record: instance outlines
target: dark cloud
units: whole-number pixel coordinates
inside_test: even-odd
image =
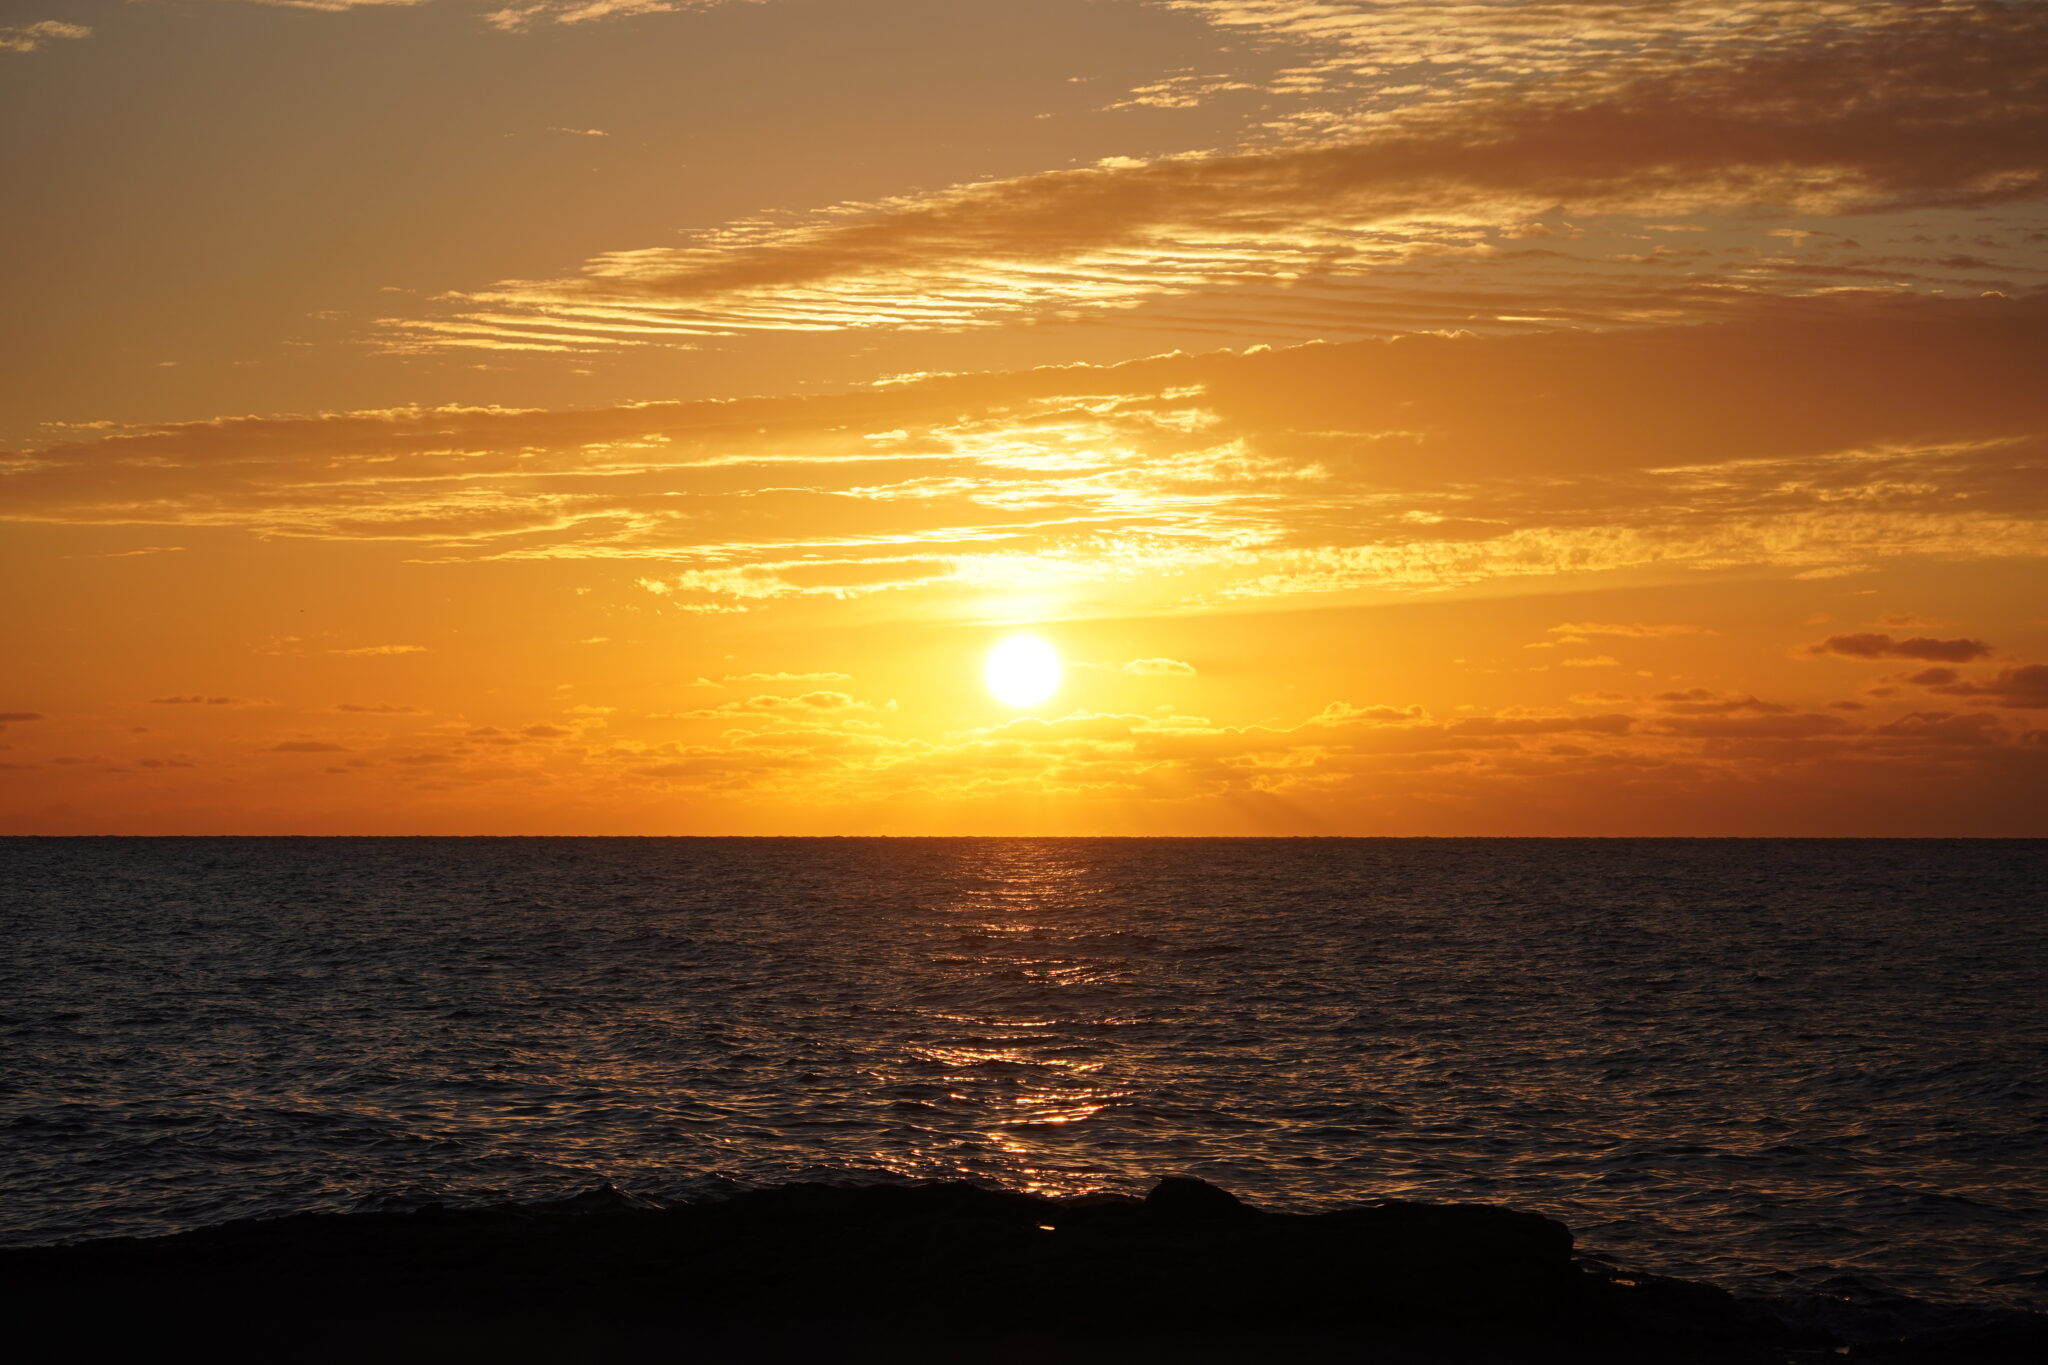
[[[1452,736],[1525,736],[1563,734],[1625,734],[1633,727],[1633,718],[1624,714],[1612,713],[1591,716],[1563,717],[1497,716],[1468,718],[1453,722],[1444,727],[1445,733]]]
[[[1873,736],[1885,741],[1900,743],[1916,749],[1978,749],[2000,744],[2007,736],[1994,717],[1982,714],[1960,714],[1948,712],[1915,712],[1873,729]]]
[[[345,747],[331,742],[315,741],[282,741],[272,746],[272,751],[282,753],[331,753],[346,752]]]
[[[1931,670],[1927,672],[1949,675],[1923,685],[1937,693],[1974,698],[1984,704],[2019,709],[2048,709],[2048,664],[2030,664],[2001,670],[1995,678],[1987,681],[1962,680],[1951,670]],[[1921,682],[1924,675],[1917,675],[1908,681]]]
[[[1763,701],[1752,695],[1723,694],[1700,688],[1656,693],[1652,699],[1666,713],[1676,715],[1725,715],[1743,712],[1758,714],[1787,714],[1793,709],[1785,705]]]
[[[1807,648],[1809,653],[1868,659],[1894,658],[1952,662],[1966,662],[1989,655],[1992,646],[1983,641],[1966,638],[1942,639],[1920,636],[1899,640],[1887,634],[1873,633],[1834,635]]]
[[[1845,735],[1858,729],[1853,723],[1839,716],[1816,713],[1795,713],[1746,716],[1676,716],[1660,722],[1658,727],[1663,733],[1701,739],[1800,740]]]

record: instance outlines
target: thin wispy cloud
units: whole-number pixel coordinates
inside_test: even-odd
[[[39,20],[26,23],[0,24],[0,52],[28,53],[37,51],[53,43],[81,40],[91,37],[94,31],[91,27],[59,20]]]
[[[1922,4],[1851,26],[1806,6],[1807,21],[1714,54],[1558,69],[1554,51],[1521,82],[1489,79],[1459,97],[1391,111],[1356,129],[1249,150],[1101,164],[863,204],[839,205],[807,222],[743,221],[699,234],[694,246],[623,249],[591,259],[575,278],[510,283],[464,296],[472,306],[448,315],[389,320],[393,345],[570,352],[764,332],[980,327],[1017,315],[1116,311],[1175,296],[1380,279],[1403,286],[1416,306],[1433,294],[1424,275],[1449,255],[1499,262],[1503,235],[1547,213],[1650,217],[1715,210],[1861,216],[2025,200],[2048,190],[2038,150],[2048,127],[2048,15],[2031,8]],[[1905,271],[1838,260],[1781,260],[1760,251],[1693,262],[1689,285],[1813,294],[1857,273],[1901,283],[1958,253],[1913,252]],[[1654,250],[1604,253],[1583,263],[1630,281],[1607,322],[1680,302],[1667,268],[1680,258]],[[1547,279],[1555,256],[1541,256],[1515,279],[1524,309],[1568,305],[1583,280]],[[1452,296],[1464,315],[1487,317],[1482,295]],[[1480,23],[1485,43],[1501,41],[1489,18]]]

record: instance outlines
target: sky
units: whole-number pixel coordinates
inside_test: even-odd
[[[11,321],[0,345],[0,832],[169,834],[2048,835],[2048,4],[1900,0],[0,0],[0,232]],[[984,683],[989,651],[1022,634],[1057,652],[1058,690],[1027,702]]]

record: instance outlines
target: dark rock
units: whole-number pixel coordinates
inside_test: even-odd
[[[1846,1360],[1894,1365],[1946,1365],[1950,1362],[1968,1362],[1972,1365],[2037,1365],[2048,1360],[2048,1317],[2011,1311],[1991,1321],[1949,1327],[1915,1334],[1891,1341],[1860,1343],[1846,1352]]]
[[[1172,1218],[1239,1218],[1254,1211],[1232,1194],[1203,1180],[1185,1177],[1168,1177],[1161,1180],[1144,1198],[1144,1207],[1148,1212]]]
[[[544,1216],[553,1215],[586,1216],[625,1212],[657,1210],[666,1207],[663,1203],[627,1192],[607,1182],[565,1197],[522,1205],[502,1206],[509,1212],[523,1212]],[[420,1212],[441,1209],[441,1205],[429,1205]]]
[[[273,1361],[562,1360],[656,1357],[709,1360],[853,1359],[1100,1360],[1358,1360],[1464,1365],[1486,1362],[1693,1362],[1710,1365],[1784,1361],[1787,1336],[1714,1289],[1579,1268],[1568,1229],[1546,1218],[1506,1209],[1391,1202],[1311,1216],[1264,1213],[1199,1180],[1169,1179],[1144,1198],[1054,1200],[963,1184],[792,1185],[695,1205],[661,1207],[606,1187],[542,1206],[312,1216],[234,1224],[169,1237],[0,1252],[0,1309],[17,1359],[87,1359],[145,1352]]]

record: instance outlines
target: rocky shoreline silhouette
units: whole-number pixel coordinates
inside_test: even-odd
[[[1058,1200],[958,1183],[781,1186],[703,1203],[664,1205],[605,1187],[547,1204],[299,1216],[150,1237],[0,1251],[0,1295],[24,1360],[203,1351],[212,1358],[293,1361],[967,1359],[982,1361],[1079,1360],[1471,1362],[1656,1362],[1741,1365],[1804,1361],[1994,1362],[2048,1359],[2048,1318],[2002,1313],[1905,1337],[1849,1341],[1819,1326],[1801,1326],[1714,1287],[1609,1268],[1574,1256],[1572,1232],[1550,1218],[1493,1206],[1375,1202],[1318,1214],[1266,1213],[1203,1181],[1168,1178],[1142,1198],[1110,1194]]]

